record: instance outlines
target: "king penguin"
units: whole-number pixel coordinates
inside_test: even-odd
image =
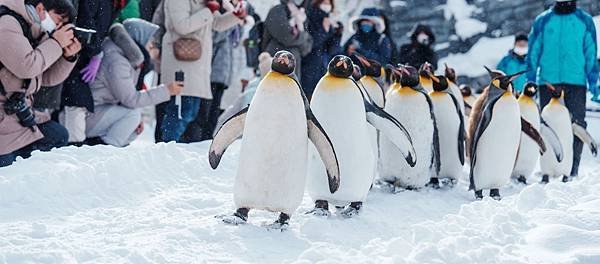
[[[513,94],[512,81],[525,72],[521,72],[508,76],[494,72],[486,68],[492,77],[490,85],[484,89],[482,94],[475,103],[470,117],[468,135],[470,159],[470,190],[474,190],[476,199],[483,199],[483,189],[490,189],[490,195],[493,199],[500,200],[499,188],[505,185],[510,179],[516,160],[520,140],[521,130],[537,142],[542,152],[547,149],[538,131],[532,125],[522,118],[517,100]]]
[[[307,184],[307,191],[315,203],[315,209],[308,213],[321,216],[329,216],[329,203],[339,207],[347,207],[340,213],[344,217],[352,217],[359,212],[371,186],[375,158],[369,138],[368,122],[374,126],[390,139],[400,152],[396,158],[396,162],[405,162],[410,166],[415,166],[417,159],[411,136],[401,123],[377,106],[368,95],[351,77],[353,70],[353,64],[350,58],[339,54],[331,60],[328,67],[328,73],[318,82],[311,100],[311,108],[316,118],[320,120],[324,129],[330,136],[338,155],[341,175],[340,187],[336,193],[328,192],[324,175],[323,163],[319,162],[313,154],[309,161],[309,174]],[[404,161],[399,161],[398,157],[404,157]]]
[[[463,113],[460,108],[459,99],[454,96],[449,87],[450,83],[445,76],[436,76],[430,75],[433,82],[433,91],[429,94],[433,105],[434,113],[439,134],[440,160],[440,170],[438,175],[432,176],[431,183],[435,189],[438,178],[450,180],[450,186],[453,186],[459,180],[462,173],[465,160],[465,146],[466,134]],[[460,99],[462,102],[462,95]]]
[[[280,213],[278,220],[267,228],[286,229],[291,215],[301,203],[303,196],[307,171],[308,139],[312,141],[325,165],[323,172],[327,192],[335,192],[341,183],[337,156],[330,139],[311,111],[308,101],[293,74],[295,66],[295,58],[290,52],[280,51],[275,54],[270,71],[259,84],[255,95],[250,105],[226,121],[216,134],[209,151],[209,161],[213,169],[217,167],[224,152],[230,144],[243,135],[238,168],[234,189],[234,200],[237,210],[233,215],[224,217],[223,222],[231,224],[242,224],[247,222],[249,209],[260,209]]]
[[[521,183],[526,184],[529,177],[538,163],[540,156],[536,142],[527,137],[521,136],[517,158],[511,177]],[[539,109],[534,98],[537,92],[537,86],[532,83],[528,83],[524,88],[523,92],[517,100],[522,118],[531,123],[535,129],[540,130],[541,128],[541,121]]]
[[[433,72],[433,66],[428,62],[424,62],[419,69],[419,80],[420,86],[424,89],[427,94],[433,91],[432,80],[429,75],[428,72]]]
[[[449,86],[448,92],[454,96],[458,102],[460,111],[464,116],[465,110],[465,106],[463,96],[458,84],[457,83],[457,77],[455,69],[450,67],[445,63],[444,65],[445,67],[445,71],[444,76],[447,78],[448,82],[448,88]]]
[[[380,138],[380,177],[383,182],[392,185],[393,192],[416,189],[423,187],[430,181],[432,175],[437,175],[439,171],[439,142],[436,121],[433,111],[433,105],[425,90],[419,86],[420,75],[416,69],[410,66],[402,66],[398,69],[388,65],[392,72],[393,83],[386,95],[386,105],[385,110],[405,125],[412,137],[417,153],[418,163],[413,168],[401,162],[398,162],[399,150],[390,143],[389,139],[384,136]]]
[[[554,159],[551,152],[544,153],[540,160],[540,165],[542,173],[542,183],[548,183],[551,177],[562,177],[562,182],[568,182],[573,160],[573,146],[574,136],[576,136],[588,145],[593,155],[597,156],[597,144],[584,127],[576,123],[572,123],[570,113],[564,104],[564,91],[550,84],[546,84],[547,89],[550,89],[552,98],[548,104],[542,109],[542,117],[550,128],[554,130],[558,136],[564,155],[562,160]],[[546,132],[543,138],[547,138]]]
[[[463,99],[463,104],[465,107],[464,116],[468,119],[469,116],[473,106],[477,98],[473,93],[471,88],[469,86],[462,84],[460,87],[461,94]],[[467,124],[466,128],[467,126],[468,128],[468,122]]]

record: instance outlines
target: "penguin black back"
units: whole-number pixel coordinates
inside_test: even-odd
[[[328,69],[329,74],[330,74],[336,77],[343,78],[347,78],[351,76],[354,70],[353,62],[352,61],[349,57],[342,55],[337,55],[329,62]]]
[[[294,55],[288,51],[282,50],[283,51],[279,51],[274,55],[271,67],[272,70],[279,73],[283,74],[288,75],[293,73],[295,69],[296,63]]]
[[[403,71],[402,72],[401,85],[410,87],[414,88],[418,86],[420,82],[419,75],[419,71],[415,68],[411,66],[405,65],[404,65],[399,68]]]

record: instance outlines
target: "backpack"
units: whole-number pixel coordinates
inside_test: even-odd
[[[23,16],[3,5],[0,8],[0,17],[7,15],[12,17],[16,19],[20,25],[24,35],[26,37],[33,48],[37,47],[38,41],[33,37],[30,26],[24,18]],[[22,86],[22,90],[27,90],[31,82],[31,79],[24,79]],[[0,81],[0,94],[6,97],[7,93],[2,83]],[[4,68],[4,66],[0,61],[0,69]]]
[[[246,51],[246,62],[248,67],[254,68],[258,68],[259,62],[258,57],[263,51],[262,45],[264,29],[264,22],[260,21],[262,22],[258,22],[250,29],[248,37],[244,42],[244,46]]]

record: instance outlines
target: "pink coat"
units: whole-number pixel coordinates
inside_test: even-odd
[[[38,46],[34,49],[24,35],[20,25],[15,18],[5,15],[0,18],[0,42],[2,46],[0,50],[0,61],[4,67],[0,71],[0,80],[9,96],[14,92],[23,91],[21,87],[24,79],[32,79],[31,83],[25,92],[27,96],[28,104],[32,106],[32,95],[39,90],[41,86],[53,86],[62,83],[68,76],[75,64],[69,62],[62,57],[63,52],[58,42],[45,35]],[[7,98],[0,94],[0,155],[9,154],[30,144],[42,138],[42,134],[36,127],[35,132],[30,129],[20,125],[16,115],[8,115],[4,112],[3,105]],[[5,6],[23,16],[27,22],[33,24],[33,20],[27,12],[23,0],[0,0],[0,4]],[[38,25],[33,25],[31,28],[34,39],[44,34]],[[36,112],[36,122],[41,123],[48,121],[50,117]]]

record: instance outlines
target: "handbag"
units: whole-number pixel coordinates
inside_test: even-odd
[[[175,58],[180,61],[196,61],[200,59],[202,54],[202,44],[198,39],[193,38],[182,37],[178,39],[173,43],[173,50]]]

